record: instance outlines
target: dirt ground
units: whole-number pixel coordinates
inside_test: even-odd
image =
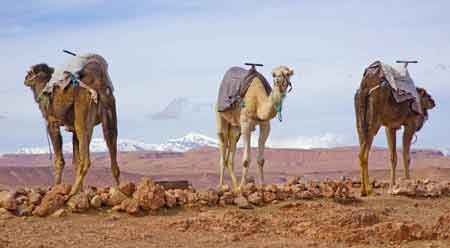
[[[329,199],[322,199],[310,201],[301,200],[275,203],[250,210],[241,210],[234,206],[190,209],[179,208],[154,212],[144,216],[132,216],[107,210],[90,212],[81,214],[71,213],[63,217],[3,217],[0,221],[0,248],[7,247],[167,247],[379,247],[450,247],[450,238],[437,238],[430,233],[435,229],[440,216],[450,213],[450,197],[444,197],[433,199],[416,199],[399,196],[391,196],[383,194],[362,199],[359,201],[344,205]],[[445,228],[450,228],[450,223],[445,223]]]

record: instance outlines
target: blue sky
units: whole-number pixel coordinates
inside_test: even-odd
[[[195,101],[215,101],[218,85],[227,67],[253,61],[265,64],[261,71],[270,79],[270,69],[282,63],[295,68],[294,91],[287,98],[284,110],[285,121],[281,124],[274,121],[271,136],[272,141],[299,143],[322,137],[337,137],[339,144],[356,144],[353,104],[353,95],[360,82],[362,72],[367,65],[378,59],[390,64],[397,59],[418,59],[420,63],[409,67],[416,84],[427,88],[439,104],[430,114],[430,120],[419,134],[418,147],[450,147],[450,135],[448,131],[450,99],[450,32],[449,1],[443,1],[180,1],[166,1],[40,0],[36,1],[12,1],[0,10],[0,64],[4,75],[0,94],[0,138],[0,152],[12,152],[20,147],[46,144],[44,125],[30,91],[23,86],[24,74],[30,65],[42,62],[55,66],[62,64],[68,57],[60,49],[69,49],[79,53],[95,52],[104,56],[110,64],[110,73],[115,86],[118,105],[120,137],[155,143],[193,131],[215,137],[214,113],[210,110],[182,116],[177,120],[152,120],[148,116],[163,109],[175,98],[184,97]],[[380,131],[376,144],[385,145],[384,132]]]

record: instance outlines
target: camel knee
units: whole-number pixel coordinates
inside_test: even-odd
[[[248,159],[244,159],[242,165],[244,168],[249,168],[250,162],[252,162]]]
[[[257,161],[258,166],[262,168],[264,167],[265,162],[264,158],[259,158]]]

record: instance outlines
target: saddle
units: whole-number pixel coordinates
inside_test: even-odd
[[[55,86],[58,86],[64,89],[70,84],[80,85],[83,87],[90,89],[80,81],[80,73],[84,68],[87,65],[91,63],[96,63],[100,65],[105,73],[106,74],[108,87],[114,92],[114,88],[108,72],[108,65],[106,61],[102,56],[95,54],[85,54],[83,55],[77,55],[68,60],[62,67],[56,68],[44,91],[45,92],[51,94]]]
[[[220,85],[219,92],[217,100],[217,108],[219,112],[227,111],[235,106],[235,103],[239,103],[242,99],[246,93],[253,79],[256,77],[262,82],[268,96],[271,93],[272,89],[270,85],[263,75],[258,72],[253,68],[249,70],[240,67],[234,66],[229,69],[225,74]]]
[[[414,112],[422,115],[423,113],[419,94],[418,93],[415,84],[408,71],[407,68],[400,68],[398,69],[391,66],[383,63],[378,60],[365,69],[364,76],[369,75],[376,75],[383,80],[379,83],[384,83],[390,86],[392,90],[392,94],[397,103],[401,103],[410,100],[412,101],[411,108]],[[376,89],[374,87],[370,92]]]

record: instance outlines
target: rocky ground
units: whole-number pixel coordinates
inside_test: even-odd
[[[437,182],[430,180],[402,181],[390,191],[386,182],[373,182],[374,194],[366,198],[357,197],[359,183],[346,179],[335,181],[306,181],[296,177],[290,177],[282,184],[272,184],[260,189],[250,182],[240,195],[226,189],[222,191],[189,189],[167,190],[148,179],[142,179],[139,184],[123,183],[120,187],[88,188],[82,193],[68,200],[67,196],[71,185],[60,185],[50,188],[21,188],[11,191],[0,191],[0,247],[204,247],[208,246],[223,247],[415,247],[450,247],[450,184],[446,182]]]

